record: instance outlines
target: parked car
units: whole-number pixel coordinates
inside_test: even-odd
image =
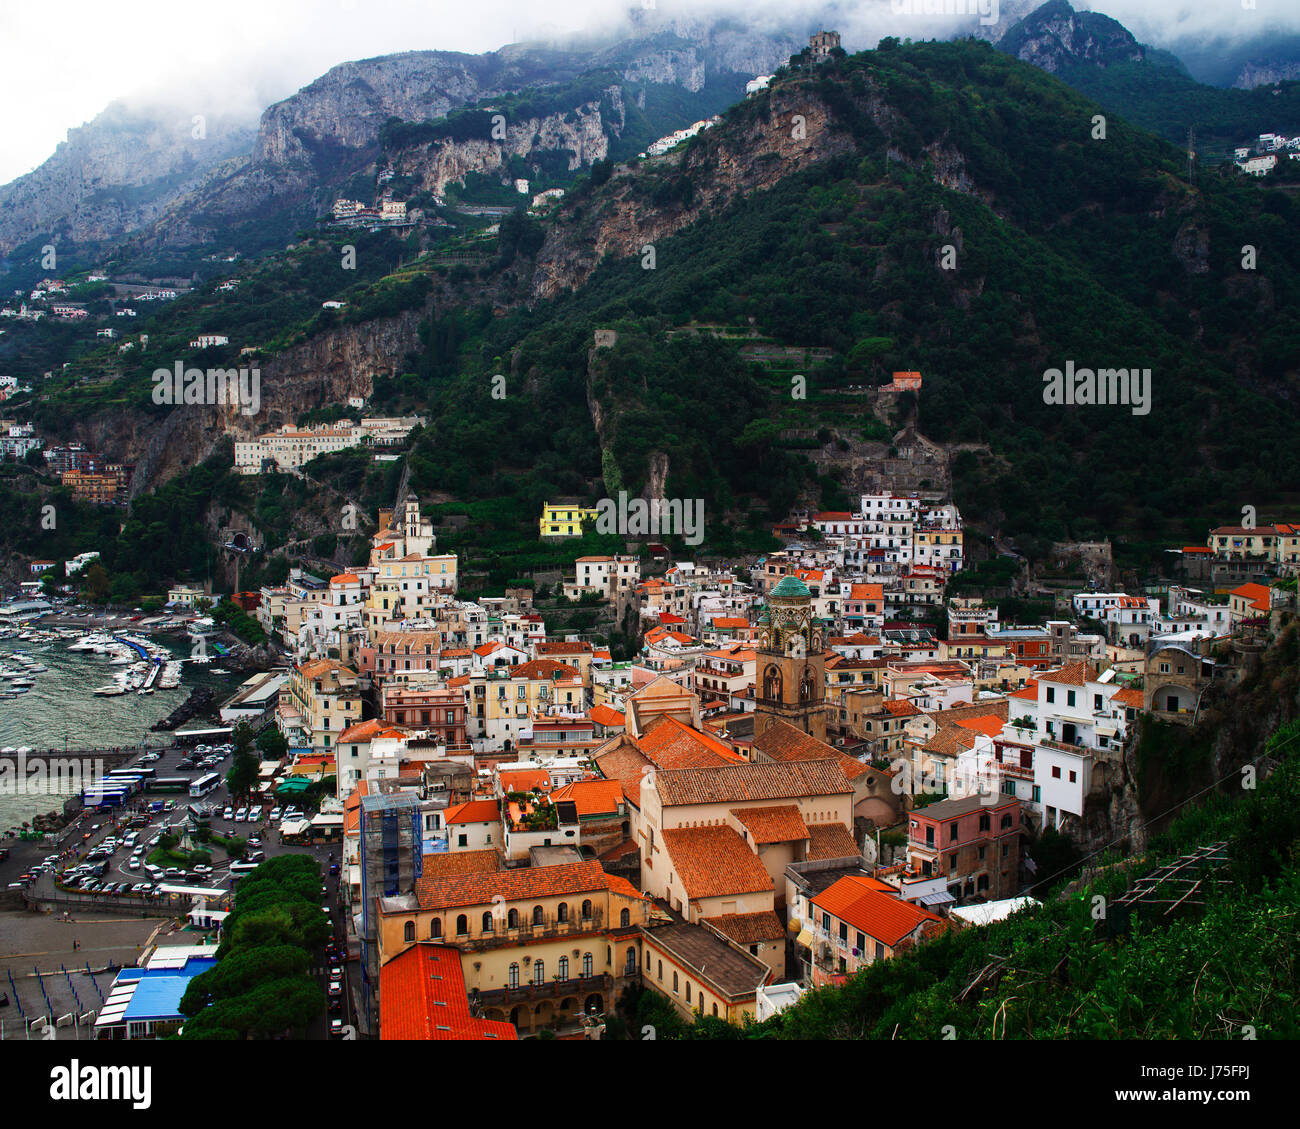
[[[328,994],[332,997],[341,997],[342,993],[342,984],[340,979],[335,979],[330,981],[328,988]]]
[[[242,807],[236,811],[234,819],[235,822],[246,822],[248,815],[248,808]]]
[[[204,864],[198,864],[193,867],[193,873],[200,875],[209,875],[213,872],[213,868],[211,866]]]
[[[126,870],[136,870],[142,864],[142,858],[138,855],[132,855],[123,865]]]
[[[227,821],[233,821],[234,817],[234,808],[230,806],[226,806],[222,814],[221,818]]]
[[[268,818],[273,821],[277,821],[281,819],[283,813],[281,808],[277,806],[272,809]]]
[[[330,1020],[330,1036],[333,1038],[342,1038],[344,1034],[342,1019],[335,1018]]]
[[[249,837],[246,841],[247,847],[257,848],[262,846],[262,842],[259,836],[254,835]]]

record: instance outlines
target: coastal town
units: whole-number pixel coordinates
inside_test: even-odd
[[[1052,877],[1045,841],[1062,837],[1082,852],[1095,844],[1097,812],[1114,797],[1140,716],[1192,725],[1206,689],[1238,679],[1296,600],[1300,523],[1223,526],[1168,552],[1175,580],[1131,593],[1103,586],[1115,573],[1107,542],[1058,547],[1068,566],[1043,590],[1058,613],[1039,622],[1011,622],[999,612],[1011,588],[969,588],[970,566],[960,511],[942,496],[866,493],[853,512],[796,512],[774,529],[785,547],[747,561],[673,557],[654,541],[628,541],[625,553],[578,557],[556,586],[566,599],[636,617],[639,648],[617,660],[598,632],[550,633],[532,587],[462,599],[456,553],[439,553],[433,521],[410,493],[379,514],[366,565],[324,576],[293,567],[285,583],[228,597],[260,625],[278,658],[250,676],[191,732],[230,743],[233,726],[279,736],[260,766],[262,806],[205,810],[192,818],[251,822],[337,853],[337,954],[328,988],[364,1039],[598,1038],[628,992],[653,993],[686,1024],[704,1016],[739,1025],[772,1017],[802,997],[953,930],[976,929],[1032,909]],[[590,528],[598,507],[560,498],[539,515],[538,538],[560,545]],[[151,678],[182,663],[121,629],[69,644],[76,650],[157,652]],[[202,875],[178,875],[168,891],[206,913],[229,904],[230,890]],[[156,782],[123,766],[117,789],[88,785],[81,799],[97,809],[128,805]],[[190,618],[190,634],[218,630],[196,616],[220,597],[200,585],[174,585],[165,611]],[[29,639],[53,608],[34,590],[7,608],[10,634]],[[307,784],[325,788],[310,811],[290,806]],[[198,953],[188,974],[211,967]]]
[[[274,1042],[278,1079],[306,1092],[323,1061],[366,1083],[446,1043],[636,1043],[680,1078],[717,1067],[688,1044],[729,1043],[745,1060],[860,1057],[863,1047],[1015,1045],[1018,1065],[1065,1076],[1075,1106],[1244,1103],[1286,1082],[1267,1045],[1299,1036],[1294,924],[1300,905],[1300,455],[1293,438],[1300,302],[1300,14],[1039,0],[745,6],[728,0],[494,7],[305,2],[297,12],[95,12],[73,0],[50,43],[39,12],[14,21],[12,143],[0,155],[0,1031],[22,1110],[73,1101],[170,1112],[191,1106],[207,1072],[246,1080]],[[375,1113],[374,1086],[328,1086],[292,1108]],[[889,1088],[900,1117],[930,1105],[914,1084]]]

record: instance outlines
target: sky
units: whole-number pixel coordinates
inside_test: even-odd
[[[545,39],[617,27],[628,7],[649,7],[691,15],[724,13],[757,22],[803,15],[812,20],[828,5],[814,0],[472,0],[124,0],[60,0],[53,18],[50,4],[0,0],[0,104],[8,108],[0,128],[0,185],[43,163],[71,128],[89,121],[116,98],[137,106],[167,105],[187,114],[241,114],[253,121],[263,108],[287,96],[342,61],[408,50],[437,49],[478,53],[521,39]],[[1179,35],[1223,34],[1235,39],[1279,23],[1300,31],[1300,5],[1294,0],[1093,0],[1074,4],[1117,17],[1144,42],[1160,45]],[[931,0],[845,0],[835,23],[849,51],[872,47],[882,33],[919,38],[945,33],[954,20],[921,19],[908,13]],[[961,16],[952,28],[972,24],[972,17]]]

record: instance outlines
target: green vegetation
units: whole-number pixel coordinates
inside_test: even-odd
[[[215,622],[219,623],[233,631],[241,640],[253,646],[261,645],[266,642],[266,636],[257,620],[228,598],[223,598],[212,610],[212,616]]]
[[[951,1026],[957,1039],[1233,1039],[1249,1024],[1261,1038],[1297,1038],[1300,1024],[1292,1004],[1300,984],[1293,946],[1296,914],[1300,911],[1300,722],[1290,722],[1275,731],[1264,751],[1279,767],[1253,791],[1236,788],[1184,813],[1165,833],[1152,840],[1144,857],[1112,865],[1078,891],[988,927],[951,931],[850,977],[842,988],[818,988],[773,1020],[728,1032],[709,1030],[706,1037],[801,1039],[938,1039]],[[1110,932],[1095,916],[1098,897],[1110,904],[1141,875],[1203,844],[1228,840],[1232,882],[1209,882],[1203,911],[1193,906],[1172,917],[1131,918],[1129,931]],[[670,1023],[656,1037],[674,1037]]]
[[[309,855],[291,854],[268,860],[238,882],[233,911],[225,922],[215,967],[193,979],[181,1000],[180,1009],[188,1018],[181,1037],[185,1039],[235,1039],[304,1036],[307,1025],[324,1012],[326,999],[309,975],[313,952],[330,937],[330,925],[319,907],[320,867]]]

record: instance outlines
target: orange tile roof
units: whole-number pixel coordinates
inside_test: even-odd
[[[1009,697],[1033,701],[1037,701],[1037,697],[1038,683],[1037,679],[1029,679],[1024,687],[1011,693]]]
[[[660,769],[656,774],[656,786],[663,803],[668,806],[724,803],[850,794],[853,789],[839,764],[833,759],[784,762],[744,763],[706,768]]]
[[[607,727],[625,726],[626,720],[624,713],[604,704],[593,706],[588,715],[594,723]]]
[[[535,791],[550,792],[552,785],[550,773],[543,769],[515,769],[511,770],[501,769],[498,774],[503,792],[520,792]]]
[[[956,725],[977,731],[991,737],[997,737],[1001,732],[1005,721],[995,716],[986,715],[978,717],[958,719]]]
[[[616,814],[623,801],[623,790],[620,781],[601,779],[575,781],[551,793],[551,802],[570,801],[575,803],[578,817]]]
[[[516,1029],[510,1023],[474,1018],[470,1010],[458,950],[452,947],[424,942],[416,945],[388,961],[380,970],[380,1040],[446,1040],[469,1041],[518,1039]]]
[[[822,760],[836,756],[836,751],[833,747],[783,720],[777,720],[753,740],[753,748],[777,761],[788,762],[795,761]]]
[[[341,674],[354,675],[354,672],[337,660],[328,658],[324,658],[300,665],[299,671],[302,676],[308,679],[312,679],[327,673],[337,672]]]
[[[383,719],[371,719],[354,724],[343,730],[338,737],[338,743],[369,741],[386,728],[388,723]]]
[[[712,766],[744,761],[742,757],[719,739],[689,726],[671,716],[665,715],[654,720],[635,741],[636,749],[661,768],[678,768]]]
[[[416,880],[416,895],[421,909],[441,909],[465,906],[490,905],[495,895],[500,895],[506,901],[568,895],[609,889],[609,877],[597,862],[587,861],[548,866],[512,869],[490,874],[472,874],[423,877]]]
[[[552,680],[557,678],[568,679],[581,678],[581,671],[564,663],[548,659],[539,659],[512,667],[511,679],[537,679]]]
[[[798,805],[774,805],[769,807],[731,809],[730,813],[747,829],[757,844],[777,843],[806,840],[809,836],[809,829],[802,818]]]
[[[673,867],[680,878],[689,898],[694,899],[773,890],[772,880],[764,866],[736,831],[727,825],[690,828],[668,828],[663,830],[662,837]]]
[[[850,598],[856,600],[874,599],[884,601],[884,584],[861,584],[855,583],[850,586]]]
[[[423,875],[428,877],[459,874],[478,873],[494,873],[504,868],[500,854],[495,850],[478,850],[433,853],[423,855]]]
[[[713,617],[712,622],[713,626],[718,629],[742,629],[750,626],[748,619],[741,617]]]
[[[1082,686],[1087,681],[1096,681],[1097,671],[1085,662],[1076,662],[1063,666],[1058,670],[1045,673],[1040,676],[1040,681],[1044,681],[1059,685],[1067,685]]]
[[[501,816],[499,806],[495,800],[472,800],[445,808],[444,821],[448,825],[457,824],[480,823],[500,821]]]
[[[640,783],[644,773],[652,767],[652,762],[640,752],[630,740],[626,744],[613,748],[595,757],[598,768],[606,778],[618,780],[623,788],[625,798],[639,809],[640,805]]]
[[[882,703],[883,710],[896,717],[906,717],[919,716],[922,712],[911,701],[900,699],[889,699]]]
[[[1127,708],[1142,709],[1144,704],[1143,691],[1132,688],[1125,688],[1118,691],[1111,700]]]
[[[810,843],[807,854],[807,860],[817,860],[858,857],[861,853],[852,833],[843,823],[813,823],[808,826]]]
[[[785,931],[776,913],[770,910],[740,914],[728,914],[700,919],[702,923],[711,926],[737,944],[747,947],[752,944],[785,939]]]
[[[876,881],[858,876],[845,876],[811,899],[811,903],[840,919],[869,937],[892,947],[927,923],[943,921],[936,915],[881,891]]]
[[[1246,583],[1231,591],[1230,595],[1242,598],[1249,601],[1252,608],[1256,610],[1270,611],[1270,591],[1267,587],[1254,583]]]

